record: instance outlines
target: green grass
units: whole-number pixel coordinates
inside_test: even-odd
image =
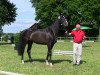
[[[92,43],[88,43],[84,45],[86,47],[83,47],[83,51],[82,58],[83,63],[78,67],[79,66],[73,66],[72,63],[72,56],[70,55],[65,55],[59,56],[53,55],[52,57],[53,63],[53,67],[48,66],[45,64],[45,60],[47,52],[47,46],[43,45],[41,45],[33,44],[32,50],[31,54],[34,61],[32,62],[34,63],[25,62],[25,64],[21,64],[21,60],[20,60],[21,58],[14,49],[11,45],[0,45],[0,70],[12,72],[19,73],[27,75],[100,75],[100,42],[96,42]],[[56,43],[53,49],[54,50],[72,50],[72,43],[68,42],[59,42],[61,43]],[[28,60],[27,52],[25,50],[25,52],[24,56],[26,61]]]

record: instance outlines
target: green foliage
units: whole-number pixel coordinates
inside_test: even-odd
[[[0,26],[3,26],[5,24],[12,24],[10,23],[15,21],[16,13],[16,8],[14,4],[12,2],[11,4],[9,0],[0,0]]]
[[[3,36],[5,37],[3,39],[6,43],[8,39],[8,35],[7,34]]]
[[[56,19],[59,14],[59,12],[63,12],[66,16],[67,20],[68,18],[69,25],[76,25],[74,24],[79,23],[87,25],[97,25],[92,27],[95,27],[100,25],[100,0],[31,0],[31,1],[33,5],[34,8],[35,6],[36,12],[36,20],[40,20],[40,24],[41,23],[43,27],[45,27],[52,24],[52,22]]]
[[[13,33],[3,33],[2,35],[3,37],[3,39],[6,43],[8,41],[8,37],[10,37],[14,35]]]
[[[20,37],[20,33],[16,33],[14,37],[14,43],[15,45],[14,49],[17,50],[18,50],[18,45]]]
[[[0,27],[0,38],[3,32],[3,30],[1,26]]]
[[[18,44],[20,36],[20,33],[16,33],[14,37],[14,41],[15,45]]]

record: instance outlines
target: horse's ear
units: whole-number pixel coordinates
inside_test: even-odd
[[[63,16],[63,13],[61,12],[59,12],[59,16],[58,19],[62,18],[60,17]]]
[[[59,15],[63,15],[63,12],[59,12]]]

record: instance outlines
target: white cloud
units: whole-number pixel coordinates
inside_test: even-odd
[[[3,28],[3,31],[6,33],[14,33],[22,31],[22,30],[27,28],[31,26],[35,21],[35,10],[36,9],[32,8],[32,4],[31,4],[30,0],[10,0],[10,2],[14,3],[18,9],[17,10],[17,14],[18,14],[16,18],[16,20],[13,24],[12,22],[11,25],[7,26],[9,25],[5,25]]]
[[[18,19],[16,22],[16,24],[23,24],[21,23],[26,24],[34,23],[36,21],[32,19]]]
[[[33,23],[28,23],[30,24],[19,24],[7,25],[3,26],[4,31],[5,29],[4,33],[17,33],[21,31],[30,27]]]

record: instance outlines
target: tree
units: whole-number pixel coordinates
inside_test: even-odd
[[[31,0],[32,3],[36,10],[36,20],[40,20],[40,22],[43,26],[44,27],[49,26],[47,25],[51,25],[51,24],[57,17],[59,12],[63,12],[66,16],[67,20],[68,18],[69,26],[73,27],[71,26],[73,26],[77,23],[80,23],[84,25],[88,25],[94,27],[94,28],[98,28],[99,27],[100,29],[100,0]]]
[[[51,24],[56,17],[58,13],[58,12],[61,8],[62,7],[58,7],[58,6],[55,1],[56,0],[50,0],[48,3],[48,0],[32,0],[33,6],[34,6],[36,10],[36,16],[37,14],[36,19],[36,20],[40,20],[40,24],[41,23],[43,27],[45,27],[49,25],[51,25]],[[57,9],[58,9],[58,10],[57,11]]]
[[[84,17],[87,17],[85,18],[85,21],[87,21],[89,25],[92,25],[93,26],[93,28],[96,28],[99,29],[99,35],[100,35],[100,0],[84,0],[84,1],[82,1],[82,3],[83,5],[80,7],[83,8],[81,11],[84,16]],[[84,7],[84,8],[83,7]]]
[[[17,9],[13,3],[9,3],[11,2],[8,0],[0,0],[0,26],[4,26],[6,24],[12,24],[10,23],[15,21],[15,18],[17,14],[16,13],[16,9]]]
[[[0,36],[1,38],[1,34],[3,33],[3,30],[1,26],[0,27]]]

